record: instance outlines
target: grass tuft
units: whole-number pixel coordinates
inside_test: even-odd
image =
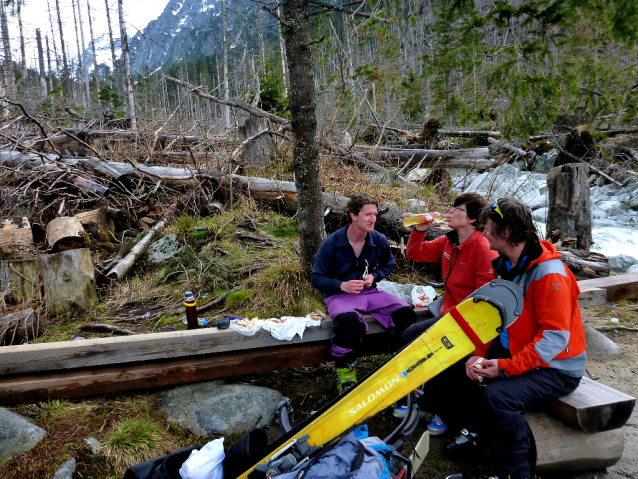
[[[165,437],[160,428],[154,423],[145,420],[135,419],[125,419],[114,428],[102,442],[100,453],[113,461],[118,469],[122,471],[131,466],[163,455],[175,449],[175,445]]]

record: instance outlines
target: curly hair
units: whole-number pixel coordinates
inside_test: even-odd
[[[346,214],[349,222],[351,222],[350,212],[357,216],[365,204],[374,204],[378,209],[379,205],[378,200],[371,196],[366,193],[358,193],[352,196],[351,196],[346,207]]]
[[[491,220],[494,227],[491,233],[495,236],[506,239],[508,244],[515,246],[537,237],[537,231],[532,219],[531,213],[528,207],[517,199],[512,197],[498,198],[493,204],[482,209],[480,215],[480,223],[484,225],[488,218]]]

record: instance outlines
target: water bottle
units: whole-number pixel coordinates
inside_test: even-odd
[[[190,291],[186,291],[184,297],[184,304],[186,308],[186,315],[187,325],[188,329],[197,329],[199,326],[198,322],[198,318],[196,306],[196,301],[192,292]]]

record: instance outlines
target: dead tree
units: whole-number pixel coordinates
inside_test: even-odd
[[[592,243],[591,224],[591,210],[590,189],[587,182],[589,170],[587,164],[568,164],[551,169],[547,179],[549,195],[549,209],[547,221],[547,236],[549,240],[555,243],[561,242],[564,247],[587,251]]]

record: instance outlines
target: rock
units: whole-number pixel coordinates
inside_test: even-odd
[[[387,292],[411,304],[412,304],[411,292],[415,285],[413,284],[401,284],[385,280],[384,280],[376,284],[378,290]]]
[[[627,269],[626,273],[638,273],[638,264],[636,264],[631,266]]]
[[[27,419],[6,409],[0,408],[0,461],[20,453],[28,451],[37,445],[46,435],[46,431],[31,422]]]
[[[603,334],[585,323],[584,327],[588,358],[596,358],[600,359],[618,355],[620,351],[617,345]]]
[[[403,208],[405,212],[414,213],[421,213],[426,210],[423,208],[429,207],[427,203],[421,200],[415,199],[409,199],[404,202],[404,208]]]
[[[557,149],[553,149],[535,157],[530,158],[528,165],[529,170],[534,172],[541,173],[548,173],[554,166],[555,161],[559,154],[559,152]]]
[[[534,173],[520,172],[515,166],[508,164],[504,164],[475,178],[470,185],[465,188],[464,193],[469,192],[475,192],[480,194],[489,200],[501,197],[514,196],[534,210],[548,205],[548,199],[546,179],[546,175]]]
[[[158,393],[157,397],[161,400],[161,409],[170,421],[192,430],[197,434],[212,438],[219,436],[241,435],[257,427],[262,427],[270,424],[274,415],[276,407],[282,396],[278,391],[261,387],[239,384],[225,384],[221,381],[209,381],[177,387]]]
[[[84,442],[89,446],[94,454],[97,454],[101,448],[101,444],[96,438],[90,437],[91,438],[86,438]]]
[[[609,257],[609,263],[612,271],[616,273],[624,273],[632,266],[638,264],[638,260],[632,256],[621,254],[621,255]]]
[[[72,479],[74,471],[75,473],[76,461],[74,457],[64,463],[60,469],[58,469],[52,479]]]
[[[403,183],[400,176],[396,174],[392,173],[380,173],[378,174],[373,174],[369,175],[369,179],[372,183],[376,183],[385,186],[391,187],[395,187]]]
[[[407,176],[407,179],[413,181],[417,181],[425,179],[431,170],[431,168],[416,168],[411,170]]]
[[[183,245],[178,242],[176,235],[168,235],[153,243],[149,248],[147,256],[149,262],[156,263],[160,263],[169,259],[175,256],[183,249]]]

